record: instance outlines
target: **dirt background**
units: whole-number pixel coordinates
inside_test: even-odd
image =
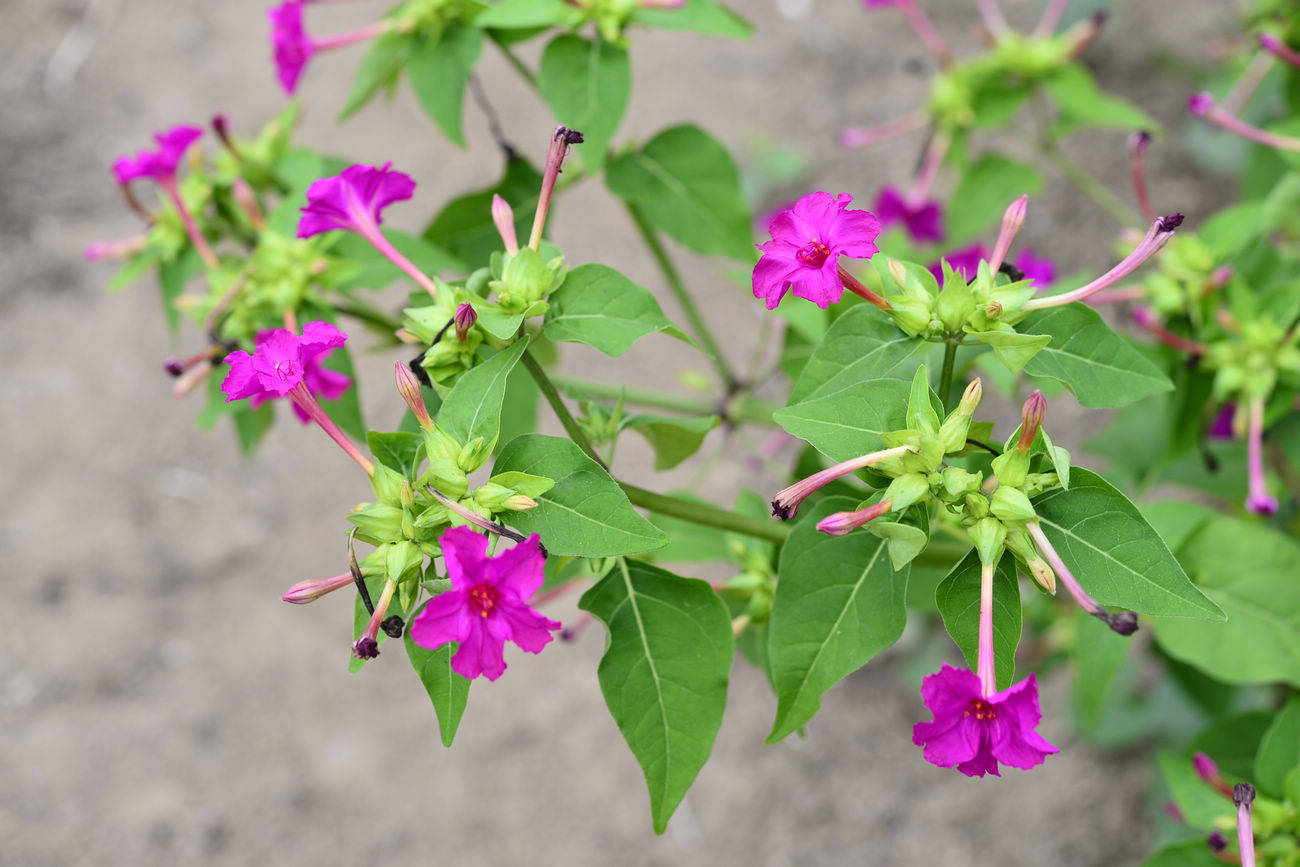
[[[145,145],[150,131],[225,110],[242,130],[260,125],[283,106],[267,58],[264,3],[134,0],[0,0],[0,418],[6,446],[0,483],[0,547],[7,559],[0,619],[0,864],[244,863],[677,864],[1111,864],[1134,860],[1146,844],[1144,758],[1095,754],[1070,736],[1060,682],[1045,689],[1043,733],[1064,751],[1038,770],[978,782],[926,765],[908,738],[922,708],[887,656],[830,692],[806,739],[763,747],[774,704],[759,674],[740,664],[716,750],[664,837],[652,835],[641,773],[604,708],[593,670],[604,643],[598,626],[536,658],[512,651],[506,678],[476,686],[454,750],[440,747],[429,702],[398,651],[356,676],[346,673],[351,603],[341,595],[302,609],[277,600],[291,582],[341,572],[343,511],[369,490],[326,438],[282,419],[255,463],[240,460],[228,431],[200,434],[192,424],[196,401],[173,401],[159,362],[174,351],[147,283],[111,297],[102,290],[111,268],[80,261],[85,243],[138,230],[109,179],[111,159]],[[759,30],[751,44],[659,33],[635,34],[636,86],[624,133],[640,137],[677,120],[699,120],[742,154],[759,141],[787,140],[808,149],[814,186],[870,197],[882,182],[908,179],[918,139],[867,151],[839,152],[832,139],[840,125],[892,119],[924,96],[925,56],[898,16],[844,0],[739,0]],[[360,51],[320,57],[306,74],[304,142],[364,161],[391,160],[421,181],[418,199],[390,210],[394,224],[415,227],[448,195],[489,182],[498,168],[480,112],[467,106],[470,153],[449,147],[404,92],[338,127],[333,122]],[[1227,4],[1181,0],[1125,1],[1088,58],[1107,84],[1181,131],[1187,80],[1169,69],[1205,63],[1206,40],[1229,29]],[[598,184],[583,185],[561,206],[553,233],[574,263],[605,260],[659,291],[660,283],[623,213]],[[1108,267],[1114,224],[1097,208],[1056,181],[1033,203],[1026,241],[1072,270]],[[736,360],[744,360],[761,311],[721,276],[718,263],[679,255]],[[666,340],[650,339],[617,363],[566,349],[566,370],[670,388],[681,367],[701,364]],[[1172,143],[1153,159],[1157,208],[1203,214],[1231,189],[1193,169]],[[549,118],[490,50],[480,71],[513,141],[542,150]],[[1122,134],[1083,137],[1072,149],[1126,196]],[[397,418],[387,356],[363,361],[369,417]],[[312,30],[336,33],[372,19],[376,3],[313,7]],[[973,44],[968,5],[931,2],[941,29],[959,46]],[[619,472],[650,482],[645,450],[629,443],[619,454]],[[708,483],[733,489],[748,471],[724,460],[709,470]],[[1013,24],[1032,25],[1036,4],[1004,2]],[[575,612],[569,600],[551,612],[563,620]],[[684,484],[690,469],[653,484]]]

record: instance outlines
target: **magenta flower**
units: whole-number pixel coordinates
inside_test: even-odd
[[[306,328],[301,343],[304,347],[302,366],[302,381],[310,392],[318,398],[335,401],[350,387],[352,380],[346,374],[323,367],[323,362],[334,349],[342,345],[341,341],[336,345],[328,345],[321,349],[318,342],[312,342]],[[286,334],[291,341],[298,339],[285,329],[262,330],[256,337],[257,349],[274,340],[277,346],[283,346]],[[284,396],[265,389],[249,395],[250,408],[256,409],[267,401]],[[313,419],[295,402],[292,410],[305,425]],[[344,335],[332,326],[322,322],[308,323],[308,329],[312,326],[323,326],[346,339]],[[313,333],[326,334],[322,329],[313,329]],[[232,363],[232,376],[235,367]]]
[[[505,641],[510,640],[527,652],[538,653],[555,637],[549,633],[561,629],[561,623],[547,619],[528,605],[529,598],[543,584],[544,557],[540,551],[537,534],[494,557],[487,556],[488,538],[466,527],[453,527],[444,532],[439,540],[452,589],[433,598],[409,626],[412,641],[431,650],[453,641],[460,644],[450,663],[454,671],[471,680],[481,675],[495,681],[507,668],[503,655]]]
[[[940,243],[945,236],[942,207],[936,200],[928,198],[913,201],[895,186],[884,186],[873,204],[873,210],[884,227],[901,222],[913,240],[923,243]]]
[[[437,292],[436,284],[390,243],[380,230],[383,209],[395,202],[411,199],[416,186],[414,179],[401,172],[391,171],[391,162],[380,167],[354,164],[338,175],[315,180],[307,190],[308,205],[303,207],[297,233],[299,239],[335,230],[351,231],[362,236],[395,265],[436,298]]]
[[[286,93],[292,95],[295,91],[303,69],[314,53],[314,47],[303,26],[303,0],[288,0],[280,5],[269,10],[267,14],[271,27],[271,38],[278,79]]]
[[[940,767],[954,767],[968,776],[984,776],[987,772],[999,777],[999,763],[1021,769],[1029,769],[1042,763],[1047,755],[1060,752],[1034,730],[1041,718],[1034,674],[1005,690],[985,697],[981,690],[980,678],[973,672],[944,664],[938,672],[923,679],[922,700],[935,717],[933,721],[914,725],[913,743],[924,748],[925,760]]]
[[[325,354],[344,345],[348,336],[329,323],[314,320],[305,325],[301,337],[286,329],[278,329],[259,336],[254,354],[241,350],[231,352],[224,360],[231,367],[221,387],[229,402],[247,398],[254,407],[273,398],[289,397],[301,417],[314,421],[369,474],[373,474],[373,464],[356,447],[328,416],[317,400],[316,392],[328,397],[337,397],[351,382],[346,377],[320,368],[319,364]]]
[[[1023,273],[1024,279],[1029,280],[1037,287],[1044,288],[1053,283],[1056,278],[1056,269],[1053,261],[1045,257],[1035,256],[1031,250],[1027,248],[1019,253],[1013,263],[1016,268]]]
[[[125,156],[114,162],[113,169],[118,183],[124,185],[141,178],[149,178],[165,187],[174,184],[178,166],[191,145],[203,135],[203,128],[191,125],[179,125],[164,132],[154,134],[158,147],[153,150],[143,150],[133,157]]]
[[[1235,438],[1234,422],[1238,408],[1234,402],[1229,401],[1224,403],[1212,421],[1206,433],[1210,439],[1229,440]]]
[[[764,252],[753,271],[753,292],[755,297],[763,299],[768,309],[775,309],[789,290],[793,289],[795,295],[811,301],[824,309],[840,299],[846,286],[861,294],[869,291],[859,285],[837,264],[841,255],[857,258],[869,258],[878,251],[874,241],[881,231],[880,221],[869,212],[847,209],[852,197],[846,193],[836,196],[820,191],[805,195],[790,208],[775,216],[770,225],[772,240],[757,246]],[[885,303],[871,293],[877,306]]]

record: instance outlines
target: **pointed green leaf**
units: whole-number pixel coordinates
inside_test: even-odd
[[[348,118],[366,104],[380,89],[394,84],[411,55],[418,38],[412,33],[396,30],[389,30],[372,41],[358,68],[350,94],[338,117],[340,122]]]
[[[609,710],[644,773],[650,797],[655,832],[660,834],[711,752],[723,716],[734,647],[731,625],[726,607],[706,582],[682,577],[644,563],[623,559],[611,572],[583,595],[578,606],[604,622],[608,631],[607,645],[598,668],[599,682]]]
[[[972,672],[977,668],[981,585],[981,564],[977,554],[973,549],[948,574],[936,589],[935,602],[949,634],[965,656]],[[999,689],[1005,689],[1014,682],[1015,656],[1022,630],[1022,611],[1020,589],[1013,558],[1004,555],[994,571],[993,609],[994,665]]]
[[[1085,734],[1096,735],[1105,709],[1112,696],[1117,678],[1124,666],[1125,660],[1134,643],[1127,637],[1118,635],[1098,619],[1079,609],[1074,617],[1075,631],[1075,644],[1072,655],[1075,672],[1071,698],[1071,703],[1077,726]]]
[[[471,73],[480,56],[483,45],[483,32],[479,27],[462,24],[455,24],[446,28],[436,41],[423,41],[416,46],[406,68],[411,85],[420,104],[450,140],[463,147],[465,142],[462,130],[462,120],[464,96]]]
[[[1069,490],[1054,489],[1032,500],[1041,524],[1053,546],[1084,589],[1102,605],[1113,605],[1144,614],[1222,621],[1225,614],[1193,584],[1156,531],[1127,498],[1098,475],[1080,468],[1073,468]]]
[[[789,433],[804,440],[835,461],[843,461],[884,447],[882,433],[906,428],[906,410],[909,394],[909,383],[898,379],[879,379],[853,383],[834,391],[823,389],[816,396],[773,413],[774,420]]]
[[[1052,341],[1050,335],[1023,334],[1012,331],[974,331],[969,333],[971,337],[993,348],[996,354],[1012,373],[1018,373],[1033,356]]]
[[[513,209],[517,236],[527,239],[530,230],[542,180],[541,174],[524,158],[515,158],[507,162],[504,175],[496,184],[486,189],[466,194],[452,200],[436,215],[422,236],[472,267],[486,266],[492,252],[504,249],[491,215],[491,205],[494,195],[500,195]]]
[[[901,333],[885,314],[872,305],[854,306],[836,320],[813,351],[791,393],[790,402],[795,403],[813,395],[825,388],[832,391],[855,382],[898,376],[902,363],[928,345]]]
[[[1216,516],[1191,532],[1177,553],[1197,585],[1228,615],[1225,623],[1209,624],[1162,618],[1154,622],[1156,640],[1168,654],[1220,680],[1237,684],[1285,682],[1300,688],[1300,545],[1291,538],[1252,521]]]
[[[717,415],[689,418],[644,414],[628,416],[621,425],[624,429],[630,428],[645,437],[655,451],[654,470],[659,471],[671,469],[697,452],[709,432],[718,426],[721,420]]]
[[[494,474],[517,471],[555,479],[555,486],[537,498],[538,506],[532,510],[504,515],[506,521],[525,534],[539,533],[543,543],[552,554],[599,557],[638,553],[663,547],[668,541],[666,535],[634,510],[623,491],[607,472],[569,440],[535,434],[516,437],[502,451],[494,467]]]
[[[655,8],[642,5],[634,11],[631,20],[635,23],[660,29],[691,31],[709,35],[742,38],[750,38],[753,30],[752,25],[723,4],[714,0],[687,0],[680,8]]]
[[[430,650],[414,643],[408,628],[404,637],[405,646],[410,663],[426,689],[437,715],[442,743],[446,748],[451,746],[466,707],[471,681],[451,669],[450,662],[453,651],[453,644],[446,644],[434,650]],[[417,612],[415,617],[422,613],[428,601]]]
[[[495,443],[499,434],[503,402],[508,378],[526,349],[528,340],[526,336],[467,372],[458,380],[444,400],[437,417],[437,424],[444,432],[464,444],[480,436],[488,443]]]
[[[1125,339],[1110,328],[1095,311],[1078,303],[1038,311],[1017,325],[1019,330],[1050,336],[1050,343],[1025,363],[1024,372],[1032,376],[1053,378],[1068,387],[1083,406],[1091,408],[1118,407],[1152,394],[1172,389],[1172,384],[1165,374]]]
[[[801,519],[781,551],[776,594],[770,620],[768,649],[771,679],[779,700],[776,717],[767,741],[772,744],[805,725],[821,707],[821,696],[833,685],[862,666],[877,653],[893,645],[901,635],[906,619],[905,602],[908,568],[895,572],[886,553],[886,541],[865,532],[854,532],[840,538],[817,532],[816,523],[833,512],[854,509],[858,502],[848,497],[827,497]]]
[[[557,122],[584,134],[584,141],[576,150],[585,167],[598,167],[602,164],[610,141],[619,127],[628,103],[631,85],[631,68],[626,49],[599,39],[587,39],[571,34],[563,34],[552,40],[543,51],[537,75],[537,86]]]
[[[369,449],[377,461],[409,479],[414,479],[423,455],[424,443],[423,436],[417,433],[400,431],[394,432],[369,431],[366,438]]]
[[[651,225],[691,249],[704,254],[728,256],[747,263],[753,261],[754,254],[748,209],[741,189],[739,173],[728,151],[714,139],[695,125],[680,125],[663,130],[638,150],[616,155],[607,165],[605,177],[610,192],[639,208]]]
[[[544,326],[545,336],[556,341],[585,343],[610,356],[622,355],[639,339],[649,334],[663,332],[687,339],[664,315],[657,301],[649,291],[634,283],[612,268],[599,264],[588,264],[576,268],[568,274],[560,288],[550,296]]]
[[[526,29],[571,23],[575,23],[581,11],[561,0],[504,0],[491,6],[475,19],[475,24],[480,28],[503,29]]]
[[[1080,63],[1071,63],[1061,68],[1043,81],[1044,87],[1057,103],[1061,113],[1060,126],[1067,130],[1081,126],[1106,127],[1127,130],[1158,131],[1161,125],[1132,103],[1105,93],[1099,89],[1090,72]]]
[[[1253,783],[1266,795],[1277,797],[1283,796],[1288,773],[1300,764],[1300,696],[1292,694],[1287,703],[1277,715],[1264,736],[1255,759]]]

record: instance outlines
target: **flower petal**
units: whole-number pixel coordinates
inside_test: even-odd
[[[448,528],[439,539],[448,576],[454,589],[466,592],[482,581],[482,573],[489,541],[486,536],[466,526]]]
[[[257,378],[253,366],[253,356],[242,350],[236,350],[226,355],[224,362],[230,365],[230,369],[221,386],[221,390],[226,396],[226,401],[231,402],[264,394],[264,390]]]
[[[493,620],[500,619],[510,626],[508,638],[525,651],[538,654],[555,637],[550,633],[561,628],[562,624],[547,618],[527,605],[517,602],[502,599],[498,604]]]
[[[464,640],[470,632],[472,619],[467,606],[467,597],[465,591],[449,590],[431,599],[411,622],[410,633],[412,640],[417,644],[428,649],[435,649],[449,642]]]
[[[470,617],[471,624],[466,638],[462,640],[458,650],[451,659],[451,669],[470,680],[482,675],[493,681],[500,677],[507,667],[504,661],[503,652],[504,641],[489,630],[484,618]]]
[[[545,581],[544,570],[545,560],[540,551],[540,536],[533,534],[524,541],[490,559],[485,565],[485,578],[498,587],[522,601],[526,602]]]

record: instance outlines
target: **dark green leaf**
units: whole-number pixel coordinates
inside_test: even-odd
[[[436,41],[421,42],[415,49],[407,66],[407,73],[412,87],[421,105],[449,139],[462,147],[465,143],[462,128],[462,113],[464,96],[472,70],[479,58],[483,44],[483,31],[475,26],[458,24],[447,27]]]
[[[959,242],[972,238],[996,223],[1007,206],[1022,195],[1033,195],[1041,190],[1043,183],[1040,173],[1033,167],[996,153],[985,153],[966,169],[947,209],[948,232],[952,241]]]
[[[555,479],[555,486],[537,498],[538,507],[504,516],[510,524],[526,534],[539,533],[543,543],[552,554],[598,557],[638,553],[663,547],[669,541],[662,532],[635,511],[620,487],[607,472],[569,440],[529,433],[506,444],[495,464],[494,474],[513,470]]]
[[[409,479],[414,479],[423,455],[424,441],[422,435],[405,431],[389,432],[369,431],[366,438],[368,446],[373,456],[381,463]]]
[[[638,7],[632,16],[632,22],[661,29],[691,31],[710,35],[743,38],[750,38],[753,26],[727,7],[715,0],[687,0],[680,8],[668,8]]]
[[[665,316],[653,295],[612,268],[599,264],[587,264],[577,268],[568,274],[560,288],[550,296],[544,327],[545,335],[552,340],[585,343],[613,357],[623,354],[640,338],[652,333],[663,332],[687,339]]]
[[[491,218],[491,205],[494,195],[499,195],[513,207],[517,235],[527,240],[537,202],[542,178],[540,173],[522,157],[508,161],[503,178],[490,188],[467,194],[452,200],[439,212],[423,233],[424,237],[474,268],[486,265],[492,252],[503,249],[503,244]]]
[[[1079,609],[1074,619],[1076,635],[1072,656],[1075,672],[1072,693],[1072,704],[1078,728],[1084,733],[1095,734],[1103,717],[1103,711],[1110,700],[1117,677],[1121,671],[1127,654],[1133,643],[1129,638],[1117,634],[1096,618]]]
[[[880,449],[884,444],[880,434],[906,427],[906,409],[910,388],[908,382],[898,379],[880,379],[854,383],[833,391],[823,388],[816,396],[775,412],[774,420],[789,433],[804,440],[835,461],[842,461]]]
[[[437,416],[437,424],[444,432],[464,444],[480,436],[489,444],[495,444],[499,435],[503,403],[509,376],[527,348],[528,340],[525,336],[464,374],[446,396]]]
[[[746,262],[753,261],[754,255],[748,209],[741,190],[739,172],[726,148],[695,125],[680,125],[662,131],[638,150],[617,155],[610,160],[606,170],[606,184],[613,193],[640,209],[653,227],[699,253],[728,256]]]
[[[672,417],[659,415],[642,414],[626,417],[622,427],[634,429],[650,443],[655,453],[654,470],[662,471],[676,466],[697,452],[709,432],[718,426],[720,419],[717,415],[689,418]]]
[[[446,644],[434,650],[430,650],[414,643],[408,628],[404,638],[408,659],[426,689],[437,715],[442,743],[446,748],[451,746],[466,707],[471,681],[451,669],[450,660],[453,653],[453,644]],[[417,618],[428,602],[415,613]]]
[[[908,569],[893,571],[885,541],[863,531],[836,538],[816,531],[816,522],[834,512],[856,508],[857,501],[842,497],[825,498],[799,522],[781,551],[777,588],[769,628],[769,656],[772,682],[778,697],[778,710],[767,742],[774,743],[802,727],[820,708],[822,695],[833,685],[865,664],[877,653],[893,645],[901,635],[906,619],[905,601]]]
[[[936,589],[935,602],[949,634],[965,656],[970,670],[975,671],[978,663],[978,641],[981,588],[981,564],[977,554],[973,549],[953,568]],[[1013,559],[1004,555],[994,573],[993,602],[993,629],[994,665],[999,689],[1005,689],[1014,682],[1015,654],[1020,640],[1022,625],[1022,611],[1020,590]]]
[[[631,69],[627,53],[623,48],[599,39],[590,40],[571,34],[563,34],[551,41],[543,52],[537,76],[538,88],[550,107],[556,122],[584,133],[584,142],[576,150],[584,165],[595,168],[601,165],[610,141],[618,129],[627,106],[631,85]]]
[[[854,306],[836,320],[813,351],[791,393],[790,402],[795,403],[815,394],[825,387],[829,392],[852,383],[895,376],[910,379],[911,371],[899,369],[902,363],[927,345],[922,341],[913,339],[900,332],[885,314],[872,306],[866,304]]]
[[[607,706],[644,773],[648,787],[655,830],[660,834],[708,757],[723,717],[734,646],[730,621],[725,606],[706,582],[681,577],[644,563],[625,560],[582,596],[578,606],[601,620],[608,629],[608,641],[597,672]]]
[[[1292,694],[1286,705],[1278,714],[1264,736],[1255,759],[1253,784],[1264,794],[1276,797],[1283,796],[1287,774],[1300,764],[1300,696]]]
[[[343,121],[360,109],[382,88],[393,86],[411,55],[418,39],[414,34],[397,30],[389,30],[373,40],[359,67],[349,96],[337,120]]]
[[[527,29],[574,23],[580,14],[580,10],[562,0],[504,0],[491,6],[474,20],[479,28],[505,29]]]

